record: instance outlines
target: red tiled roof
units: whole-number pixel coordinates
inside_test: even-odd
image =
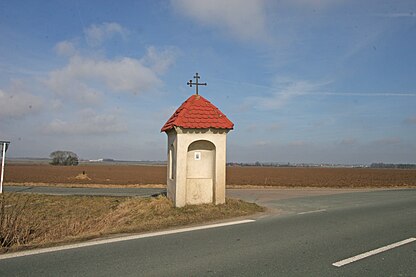
[[[176,126],[185,128],[196,129],[214,128],[219,129],[233,129],[234,124],[216,107],[206,99],[199,95],[192,95],[181,105],[169,119],[162,128],[160,132],[168,131]]]

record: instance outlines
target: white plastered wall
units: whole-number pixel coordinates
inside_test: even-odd
[[[167,188],[168,196],[174,203],[176,207],[184,207],[187,203],[187,182],[189,185],[187,167],[189,145],[197,141],[207,141],[212,143],[215,147],[215,158],[212,182],[212,203],[219,204],[225,203],[226,161],[226,136],[229,130],[221,129],[184,129],[176,126],[175,129],[168,132],[168,147]],[[189,196],[188,201],[189,204]]]

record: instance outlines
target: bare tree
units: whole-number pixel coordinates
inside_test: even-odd
[[[57,150],[59,151],[55,151],[50,154],[50,158],[52,159],[51,164],[53,165],[57,165],[74,166],[78,165],[79,161],[78,155],[70,151],[63,151]]]

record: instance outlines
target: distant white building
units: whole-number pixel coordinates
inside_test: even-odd
[[[89,162],[103,162],[104,159],[91,159],[93,160],[89,160]]]

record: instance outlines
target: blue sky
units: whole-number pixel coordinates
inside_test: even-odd
[[[87,159],[108,158],[131,160],[166,160],[166,135],[159,130],[176,108],[195,91],[185,85],[197,71],[209,86],[200,88],[200,93],[223,111],[236,125],[228,137],[227,161],[240,161],[338,163],[368,163],[375,162],[416,163],[416,1],[351,1],[305,0],[270,1],[254,0],[202,1],[188,0],[150,1],[1,1],[0,9],[0,140],[11,140],[8,157],[46,157],[54,150],[70,150]]]

